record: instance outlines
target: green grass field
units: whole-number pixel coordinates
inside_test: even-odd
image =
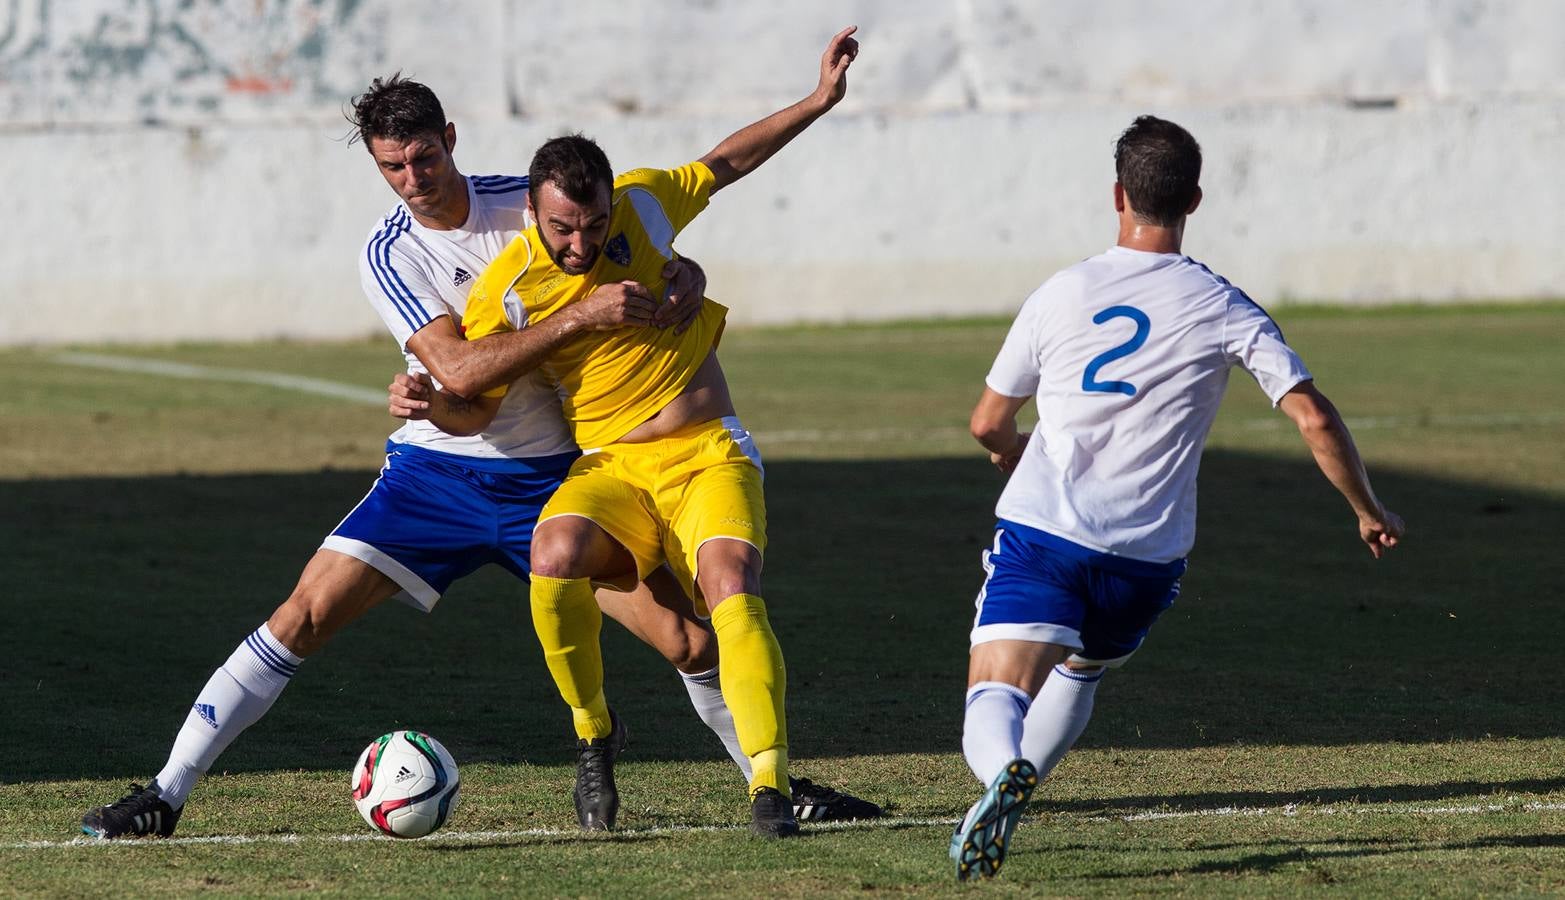
[[[958,754],[967,630],[1000,479],[965,433],[966,416],[1006,326],[987,322],[730,332],[722,352],[741,412],[767,456],[771,532],[766,595],[790,665],[789,721],[796,772],[887,804],[892,818],[769,844],[749,837],[742,784],[664,663],[610,624],[604,631],[610,697],[631,727],[631,748],[620,764],[621,832],[588,838],[573,831],[571,731],[529,628],[524,588],[496,569],[457,584],[430,617],[390,604],[355,624],[303,669],[273,711],[234,745],[192,797],[175,840],[108,845],[75,841],[80,813],[154,774],[201,683],[284,596],[320,539],[370,486],[391,421],[375,403],[220,379],[237,369],[303,375],[379,391],[399,364],[390,342],[75,349],[208,367],[193,379],[84,367],[45,349],[0,351],[0,417],[12,434],[0,447],[0,558],[4,558],[0,895],[276,893],[606,896],[1028,895],[1429,896],[1565,893],[1565,683],[1558,636],[1565,613],[1565,306],[1278,312],[1280,324],[1352,424],[1379,492],[1410,524],[1405,547],[1378,565],[1357,544],[1348,507],[1314,470],[1298,438],[1243,373],[1236,375],[1203,464],[1199,539],[1181,597],[1130,666],[1106,679],[1092,726],[1035,800],[1000,879],[980,886],[954,885],[944,851],[950,825],[978,791]],[[421,727],[444,741],[463,768],[463,801],[445,832],[420,843],[373,839],[348,800],[348,770],[364,743],[393,727]]]

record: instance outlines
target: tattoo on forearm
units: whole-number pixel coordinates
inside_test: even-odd
[[[447,414],[453,416],[462,416],[468,414],[473,408],[473,403],[469,399],[441,390],[440,396]]]

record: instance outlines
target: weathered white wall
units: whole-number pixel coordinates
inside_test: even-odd
[[[1155,112],[1187,125],[1204,144],[1206,202],[1192,221],[1187,249],[1263,299],[1383,300],[1561,296],[1565,265],[1556,237],[1565,225],[1565,4],[1547,0],[1209,0],[1203,3],[965,0],[797,1],[787,6],[738,0],[593,0],[564,5],[507,0],[435,4],[406,0],[18,0],[0,7],[0,149],[10,213],[0,251],[0,343],[356,335],[380,328],[358,290],[354,258],[368,229],[394,200],[359,147],[347,147],[343,106],[372,76],[400,68],[436,88],[459,129],[458,161],[467,172],[522,171],[539,141],[568,128],[598,136],[617,166],[684,163],[737,127],[807,93],[825,40],[842,24],[858,23],[864,48],[844,104],[751,178],[725,192],[681,240],[743,322],[1008,313],[1049,272],[1111,243],[1112,140],[1137,112]]]

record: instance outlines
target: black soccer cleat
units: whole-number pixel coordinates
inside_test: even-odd
[[[112,804],[96,807],[88,811],[81,820],[81,828],[84,833],[100,839],[112,839],[153,836],[168,837],[173,834],[183,808],[176,810],[160,797],[155,788],[132,784],[128,794]]]
[[[757,835],[771,839],[791,837],[799,834],[799,826],[794,814],[794,809],[788,798],[784,797],[778,790],[768,787],[761,787],[755,791],[752,797],[752,816],[751,831]]]
[[[789,782],[794,814],[799,822],[827,822],[879,818],[885,813],[880,806],[857,797],[839,792],[825,785],[814,784],[810,779],[790,777]]]
[[[593,740],[578,740],[577,776],[572,796],[581,829],[588,831],[605,831],[613,829],[619,806],[619,799],[613,773],[614,763],[626,744],[627,732],[620,718],[611,711],[611,733],[607,737]]]

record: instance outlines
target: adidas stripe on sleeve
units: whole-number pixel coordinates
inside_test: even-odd
[[[418,251],[413,245],[419,239],[411,233],[412,221],[407,209],[399,207],[395,212],[385,218],[369,237],[359,259],[362,288],[371,303],[403,348],[415,333],[437,317],[449,314],[438,290],[430,283],[427,268],[418,261]]]

